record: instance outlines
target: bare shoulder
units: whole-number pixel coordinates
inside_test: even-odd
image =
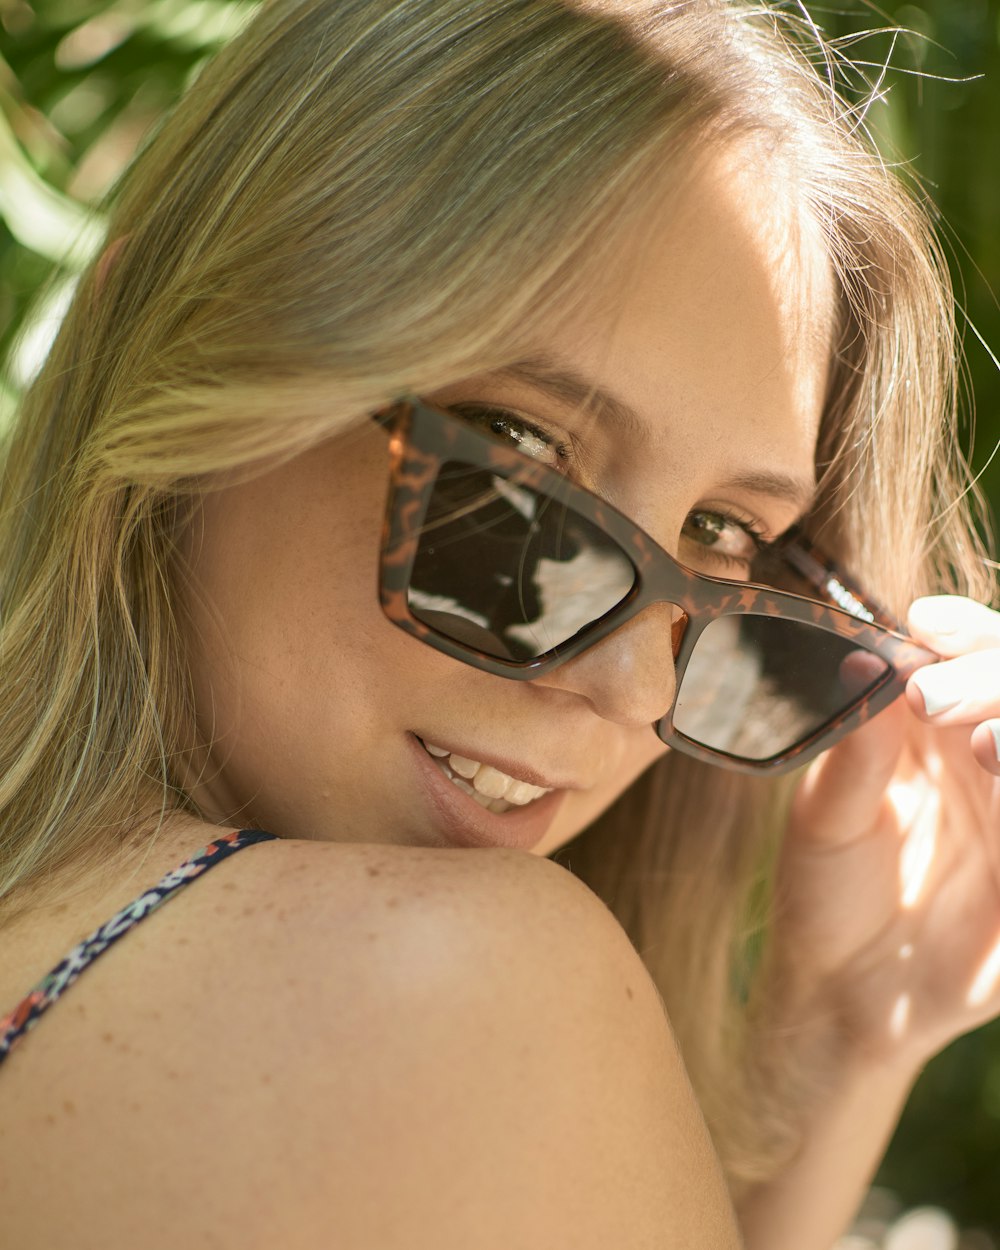
[[[323,867],[330,847],[290,846],[282,891],[297,909],[296,969],[308,969],[311,1029],[306,1036],[289,1010],[284,1037],[273,1036],[272,1060],[295,1053],[299,1067],[284,1076],[292,1103],[314,1108],[304,1131],[288,1121],[301,1167],[325,1179],[304,1194],[295,1186],[287,1193],[282,1243],[294,1248],[323,1245],[323,1230],[337,1224],[336,1245],[406,1250],[500,1250],[515,1246],[590,1249],[673,1246],[716,1249],[737,1243],[721,1177],[655,990],[630,942],[603,903],[561,866],[519,852],[430,851],[374,847],[336,848],[336,871]]]
[[[95,964],[92,1006],[99,1010],[104,991],[126,997],[139,1020],[155,1009],[158,1021],[129,1031],[127,1012],[111,1013],[126,1050],[96,1046],[77,1057],[89,1066],[85,1085],[56,1082],[51,1097],[74,1105],[50,1164],[70,1207],[94,1220],[95,1247],[159,1246],[148,1230],[166,1219],[164,1248],[182,1243],[348,1250],[486,1250],[680,1246],[718,1250],[738,1244],[724,1186],[655,991],[631,945],[602,903],[560,866],[521,853],[293,843],[261,845],[215,873],[150,920],[144,940],[99,982]],[[108,1141],[124,1199],[86,1213],[86,1184],[65,1180],[88,1140]],[[80,1247],[78,1221],[64,1244]],[[64,1245],[49,1228],[45,1248]]]

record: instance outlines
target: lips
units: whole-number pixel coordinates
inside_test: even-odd
[[[567,796],[567,789],[555,789],[522,807],[511,807],[499,813],[485,809],[475,798],[464,793],[445,774],[415,734],[408,734],[411,761],[415,769],[415,779],[424,796],[427,818],[447,845],[475,848],[502,847],[530,851],[546,834]],[[502,763],[511,766],[510,761],[499,761],[492,766],[503,769]],[[507,774],[517,776],[517,771]]]
[[[425,749],[448,779],[464,793],[476,800],[482,806],[499,814],[513,806],[522,807],[539,798],[549,791],[509,776],[490,765],[451,753],[431,743],[423,742]]]
[[[587,788],[584,784],[571,779],[550,777],[543,774],[532,764],[487,752],[480,751],[476,748],[468,745],[452,745],[440,738],[414,735],[426,751],[429,742],[433,747],[446,751],[449,755],[475,762],[493,769],[509,778],[543,790],[581,790]],[[437,756],[440,751],[434,750],[430,754]]]

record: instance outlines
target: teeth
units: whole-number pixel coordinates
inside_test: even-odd
[[[509,788],[517,784],[515,781],[491,766],[481,764],[473,779],[473,785],[478,792],[490,798],[497,799],[504,798]]]
[[[511,805],[522,806],[550,792],[547,788],[540,787],[512,778],[493,767],[468,758],[452,754],[445,749],[425,742],[425,750],[438,761],[440,767],[461,790],[490,810],[500,812],[508,810]]]
[[[504,797],[506,801],[518,805],[528,803],[542,794],[549,792],[525,782],[516,781],[508,787]]]
[[[453,776],[451,779],[454,784],[483,807],[497,814],[501,814],[509,809],[510,805],[501,799],[494,799],[480,793],[466,781],[460,777]]]

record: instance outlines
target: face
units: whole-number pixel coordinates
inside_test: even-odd
[[[373,423],[354,429],[251,481],[210,493],[188,538],[187,633],[201,735],[214,743],[194,795],[210,817],[305,839],[435,846],[513,846],[547,855],[585,828],[666,749],[651,727],[674,699],[670,605],[652,605],[592,648],[541,678],[520,682],[487,674],[429,648],[389,623],[377,602],[377,561],[387,482],[387,434]],[[827,373],[832,286],[817,229],[799,214],[766,164],[745,149],[706,160],[665,209],[651,203],[648,229],[636,230],[609,279],[532,353],[534,367],[475,377],[425,397],[475,423],[495,422],[523,448],[607,499],[690,568],[720,577],[746,577],[756,538],[775,539],[800,517],[814,480],[814,452]],[[618,414],[585,415],[554,377],[583,378],[618,400]],[[541,797],[507,789],[504,775],[552,791]],[[484,806],[492,789],[511,798]]]

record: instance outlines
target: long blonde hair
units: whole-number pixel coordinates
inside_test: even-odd
[[[986,599],[992,595],[970,509],[974,501],[955,443],[954,327],[945,270],[924,216],[864,142],[850,113],[815,69],[806,24],[760,6],[714,0],[598,0],[572,5],[550,0],[274,0],[209,66],[125,178],[113,206],[111,238],[126,238],[101,290],[88,274],[20,414],[6,451],[0,514],[0,901],[10,904],[64,866],[85,877],[164,810],[189,803],[177,779],[193,719],[171,589],[185,501],[219,473],[302,452],[402,392],[436,389],[529,352],[540,331],[573,309],[638,212],[651,175],[697,145],[740,134],[765,134],[786,153],[800,194],[824,231],[840,286],[839,336],[818,456],[823,490],[810,527],[897,612],[918,592],[951,589]],[[794,1147],[796,1127],[760,1060],[767,1035],[738,1027],[747,991],[732,976],[750,896],[772,849],[780,791],[732,776],[706,789],[693,761],[668,756],[570,848],[571,863],[617,910],[658,982],[733,1185],[767,1175]]]

